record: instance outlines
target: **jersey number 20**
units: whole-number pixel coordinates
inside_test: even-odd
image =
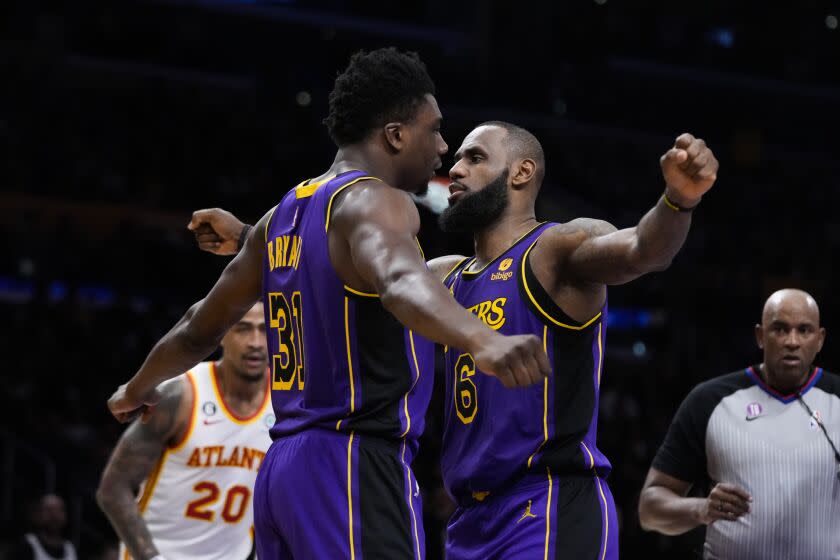
[[[196,484],[193,489],[197,493],[205,495],[190,502],[185,511],[185,517],[211,522],[215,520],[215,512],[210,508],[218,502],[221,493],[219,487],[214,482],[204,481]],[[245,486],[237,485],[230,488],[227,492],[221,514],[222,519],[227,523],[238,523],[244,516],[248,508],[251,494],[250,490]]]

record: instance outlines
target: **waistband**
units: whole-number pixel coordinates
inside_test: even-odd
[[[354,441],[358,443],[360,449],[370,450],[389,455],[398,460],[402,459],[403,442],[406,446],[405,462],[410,462],[416,452],[418,446],[416,440],[389,439],[363,433],[353,432]],[[315,437],[330,440],[335,440],[338,444],[346,447],[350,433],[334,431],[315,427],[307,429],[294,434],[285,435],[276,438],[275,442],[290,441],[297,438]]]
[[[535,488],[548,487],[548,476],[547,472],[540,474],[531,472],[516,477],[504,484],[500,485],[494,490],[483,492],[464,493],[460,495],[453,496],[457,506],[467,508],[483,504],[491,503],[497,499],[501,499],[516,492]],[[595,478],[599,478],[605,482],[606,478],[595,472],[591,471],[552,474],[551,477],[554,484],[560,484],[564,483],[575,484],[590,482]]]

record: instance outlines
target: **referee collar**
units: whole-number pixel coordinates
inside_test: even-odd
[[[764,380],[759,372],[760,368],[759,365],[746,367],[745,373],[756,385],[769,395],[785,404],[789,403],[797,399],[797,395],[803,395],[809,391],[819,380],[822,376],[824,370],[820,367],[814,367],[811,375],[799,390],[788,394],[784,394],[769,386]]]

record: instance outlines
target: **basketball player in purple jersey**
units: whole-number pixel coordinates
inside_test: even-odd
[[[253,497],[258,558],[324,559],[422,558],[424,553],[419,495],[409,464],[415,451],[432,385],[432,344],[420,336],[470,352],[479,368],[511,387],[538,383],[551,372],[540,339],[533,334],[503,336],[458,305],[426,265],[416,239],[420,218],[408,192],[421,189],[431,177],[447,147],[440,135],[441,116],[434,95],[434,86],[418,57],[383,49],[354,55],[347,70],[337,77],[326,124],[339,150],[329,171],[294,188],[248,232],[240,251],[205,298],[196,304],[155,346],[136,375],[113,394],[108,405],[117,419],[125,422],[159,402],[158,384],[199,362],[215,349],[219,339],[261,296],[265,300],[273,404],[277,420],[270,433],[274,439],[259,472]]]
[[[449,205],[439,219],[444,231],[472,231],[476,253],[472,258],[445,256],[430,262],[430,268],[442,277],[458,302],[500,333],[538,335],[552,367],[552,375],[538,385],[517,391],[508,391],[495,380],[483,376],[470,351],[453,345],[446,348],[446,405],[441,468],[446,488],[459,505],[447,526],[447,559],[454,560],[501,558],[614,559],[618,557],[617,521],[614,503],[605,479],[612,467],[596,445],[598,398],[606,333],[607,285],[624,284],[648,272],[665,269],[681,247],[689,230],[692,210],[716,180],[718,162],[702,140],[683,133],[660,160],[666,187],[663,196],[635,227],[619,230],[604,221],[582,218],[563,224],[536,221],[534,205],[545,171],[544,153],[536,137],[518,126],[494,121],[476,127],[459,148],[452,166]]]
[[[532,134],[510,123],[490,122],[475,128],[462,143],[451,171],[450,204],[439,220],[444,231],[473,231],[476,251],[475,257],[445,256],[428,263],[462,305],[499,333],[537,335],[552,366],[552,375],[538,385],[515,391],[505,390],[497,380],[484,376],[470,351],[454,345],[446,348],[447,391],[442,458],[443,483],[459,505],[447,529],[448,560],[500,558],[617,559],[617,521],[614,503],[605,479],[612,467],[596,445],[598,398],[606,331],[607,285],[626,283],[646,273],[667,268],[687,237],[692,209],[715,182],[718,163],[703,141],[683,133],[660,160],[666,186],[664,194],[637,226],[619,231],[604,221],[582,218],[563,224],[536,222],[534,204],[546,169],[542,147]],[[212,227],[196,236],[202,249],[218,253],[244,226],[229,213],[216,209],[196,212],[193,227],[204,222]]]

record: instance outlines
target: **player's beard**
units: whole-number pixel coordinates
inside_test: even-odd
[[[481,190],[474,193],[462,195],[456,203],[446,208],[439,217],[438,222],[441,229],[448,233],[471,233],[485,229],[501,216],[508,204],[507,180],[508,176],[507,168],[500,175]]]
[[[264,380],[266,370],[268,366],[267,363],[262,370],[256,371],[251,370],[244,362],[244,357],[243,362],[234,368],[237,376],[243,381],[250,383],[255,383]]]

